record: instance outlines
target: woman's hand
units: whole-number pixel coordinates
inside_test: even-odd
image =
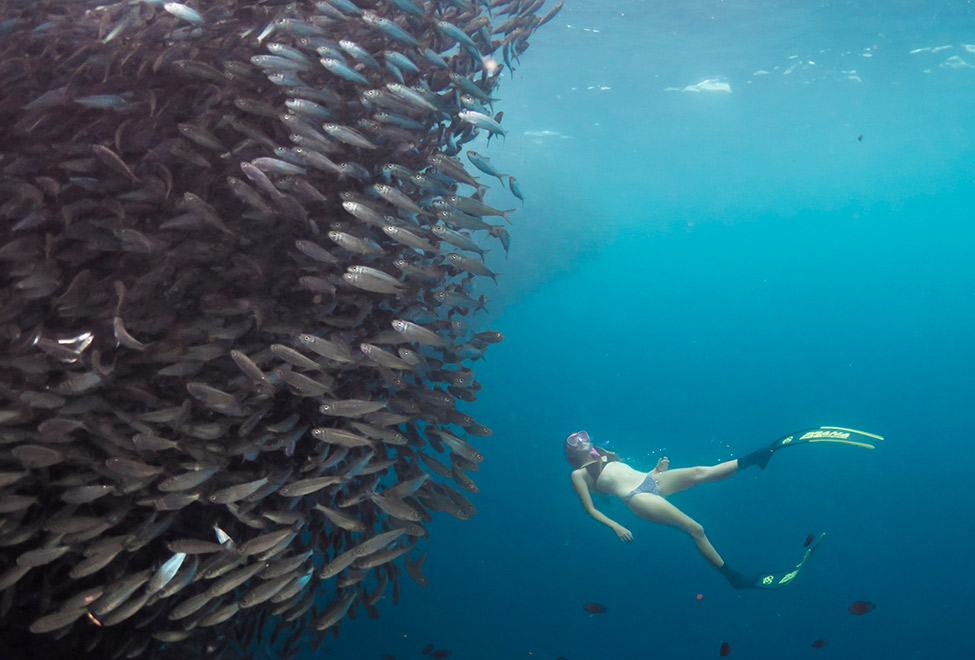
[[[633,536],[631,532],[626,528],[618,524],[613,525],[613,529],[617,534],[621,541],[626,542],[630,542],[633,540]]]

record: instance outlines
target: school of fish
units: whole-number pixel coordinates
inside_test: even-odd
[[[482,454],[468,439],[492,433],[456,407],[478,397],[472,366],[502,334],[474,326],[486,297],[471,294],[474,279],[497,277],[484,263],[485,242],[509,247],[508,212],[483,202],[486,186],[468,172],[459,155],[477,134],[505,135],[493,95],[505,71],[517,64],[533,32],[562,9],[543,0],[108,1],[70,0],[0,0],[0,610],[3,650],[20,658],[214,658],[239,656],[258,643],[265,657],[290,657],[321,644],[348,615],[378,616],[379,599],[398,600],[402,573],[425,585],[419,542],[434,511],[465,519],[476,511],[468,498]],[[472,151],[467,157],[480,171],[504,181],[487,159]],[[509,193],[522,197],[512,176]]]

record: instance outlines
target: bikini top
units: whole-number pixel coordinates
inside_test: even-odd
[[[599,459],[584,466],[594,483],[596,483],[603,469],[607,463],[620,461],[619,457],[601,454]]]

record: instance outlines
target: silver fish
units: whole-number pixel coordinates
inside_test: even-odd
[[[392,328],[411,340],[421,344],[436,346],[446,346],[447,340],[435,333],[419,325],[403,319],[396,319],[392,321]]]

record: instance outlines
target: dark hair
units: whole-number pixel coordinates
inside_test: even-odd
[[[578,469],[592,461],[590,451],[572,447],[566,443],[565,447],[566,459],[574,469]],[[607,456],[609,461],[619,460],[619,456],[615,453],[597,446],[591,447],[601,456]]]

